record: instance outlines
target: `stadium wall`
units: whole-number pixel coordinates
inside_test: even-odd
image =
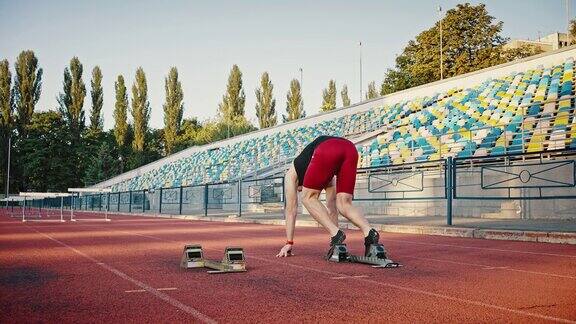
[[[143,174],[161,166],[191,155],[196,152],[232,145],[252,138],[309,125],[386,105],[390,105],[432,95],[452,89],[474,87],[487,80],[503,77],[515,73],[543,66],[550,66],[563,63],[567,58],[576,58],[576,45],[551,52],[546,53],[466,74],[405,90],[371,100],[365,101],[346,108],[340,108],[330,112],[323,113],[280,125],[275,127],[256,131],[206,145],[192,147],[95,185],[94,188],[106,188],[118,183]],[[563,200],[535,201],[469,201],[459,200],[454,202],[454,214],[467,217],[508,217],[539,218],[556,217],[560,214],[570,218],[575,218],[576,202]],[[410,206],[405,202],[384,202],[380,201],[376,203],[363,203],[368,213],[404,216],[415,215],[445,215],[445,201],[438,201],[420,202],[415,204],[411,201]]]

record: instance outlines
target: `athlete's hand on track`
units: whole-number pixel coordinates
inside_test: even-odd
[[[292,247],[294,247],[290,244],[285,244],[280,251],[276,256],[277,257],[285,257],[292,256]]]

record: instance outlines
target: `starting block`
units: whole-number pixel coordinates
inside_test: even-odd
[[[199,268],[205,266],[203,255],[203,251],[201,245],[195,244],[191,244],[184,247],[183,255],[181,261],[181,267],[186,269],[193,268]]]
[[[358,256],[350,254],[347,248],[346,244],[339,244],[335,246],[332,255],[329,256],[328,261],[337,262],[347,262],[369,264],[376,268],[396,268],[401,266],[400,264],[389,259],[388,259],[385,248],[382,244],[373,244],[370,246],[368,256]]]
[[[222,261],[205,260],[203,254],[202,245],[194,244],[184,246],[183,255],[181,261],[181,267],[186,269],[193,268],[209,268],[208,273],[214,274],[217,273],[246,272],[246,265],[243,248],[239,247],[226,247],[224,256]]]

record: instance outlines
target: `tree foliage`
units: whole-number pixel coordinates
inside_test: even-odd
[[[70,66],[65,68],[64,73],[63,88],[63,92],[59,94],[58,100],[60,112],[67,124],[70,130],[70,133],[74,142],[78,142],[81,134],[85,127],[85,113],[83,108],[86,91],[85,85],[82,79],[83,67],[81,63],[77,57],[73,57],[70,62]]]
[[[494,17],[489,15],[484,4],[472,5],[467,3],[461,4],[447,11],[446,16],[441,20],[442,28],[443,77],[446,78],[478,70],[506,62],[524,55],[529,56],[535,52],[523,52],[509,53],[502,45],[508,40],[500,35],[503,25],[501,21],[496,22]],[[401,54],[397,56],[395,68],[387,71],[380,90],[381,95],[432,82],[440,79],[440,22],[437,22],[433,27],[420,33],[414,40],[409,41]]]
[[[348,90],[347,85],[344,85],[341,91],[341,96],[343,107],[347,107],[350,106],[351,102],[348,94]]]
[[[261,77],[260,83],[260,87],[255,90],[256,100],[256,115],[259,121],[259,126],[261,129],[277,125],[277,118],[275,110],[276,101],[273,97],[273,85],[269,77],[268,72],[264,72]]]
[[[243,88],[242,73],[237,65],[233,65],[228,80],[226,92],[223,96],[222,101],[219,105],[219,112],[223,121],[231,121],[235,119],[239,116],[244,116],[245,98],[245,94]]]
[[[91,98],[92,106],[90,118],[90,130],[93,132],[103,132],[103,118],[102,114],[103,102],[102,73],[100,68],[101,67],[97,66],[92,69],[91,90]]]
[[[13,127],[13,108],[11,92],[11,86],[12,78],[9,66],[9,62],[5,59],[0,62],[0,157],[8,156],[8,140]],[[0,185],[3,189],[6,182],[7,158],[0,158]]]
[[[11,93],[11,88],[12,76],[9,67],[9,62],[6,60],[2,60],[0,63],[0,128],[4,131],[12,128],[13,122],[13,107]]]
[[[148,131],[148,125],[150,114],[150,107],[147,95],[147,83],[145,74],[143,69],[139,67],[136,72],[136,77],[135,82],[132,87],[132,112],[134,135],[132,146],[135,151],[144,152],[146,140],[146,135]]]
[[[336,108],[336,101],[337,95],[336,84],[334,80],[330,80],[327,88],[323,90],[323,100],[322,104],[321,109],[323,112],[332,110]]]
[[[41,94],[42,77],[43,71],[38,64],[38,60],[33,51],[27,50],[21,52],[17,58],[15,65],[15,74],[13,92],[12,96],[16,114],[16,126],[18,133],[22,138],[26,137],[26,129],[29,124],[34,112],[35,106],[39,99]]]
[[[183,92],[181,83],[178,78],[178,70],[173,66],[170,70],[169,74],[165,79],[165,83],[166,101],[163,107],[164,111],[164,121],[165,125],[164,130],[164,137],[166,153],[170,155],[173,151],[176,144],[178,133],[179,135],[182,119],[184,106],[183,105]]]
[[[119,161],[114,157],[113,148],[107,141],[102,141],[96,152],[93,153],[90,159],[90,163],[85,173],[84,180],[85,185],[89,186],[113,177],[118,171],[118,165]]]
[[[66,191],[66,189],[75,185],[74,176],[77,166],[74,160],[70,158],[69,146],[67,142],[62,139],[67,137],[69,129],[67,124],[59,112],[54,111],[34,113],[28,128],[28,136],[19,143],[19,163],[21,163],[24,189],[32,191],[46,192],[51,191]]]
[[[225,121],[221,120],[217,121],[211,121],[205,122],[197,132],[196,137],[196,142],[198,145],[202,145],[247,133],[257,129],[243,117],[237,117],[231,121]]]
[[[375,81],[373,81],[368,84],[368,90],[366,94],[366,99],[373,99],[378,97],[378,93],[376,89]]]
[[[287,114],[283,116],[283,121],[286,122],[296,120],[302,118],[306,116],[305,112],[303,108],[303,101],[301,91],[301,87],[300,82],[296,79],[292,79],[290,85],[290,89],[287,94],[286,99],[287,97],[286,110]]]
[[[127,89],[125,85],[124,77],[121,75],[119,75],[115,84],[115,94],[116,102],[115,100],[114,119],[115,122],[114,127],[114,134],[116,141],[117,145],[122,149],[127,144],[128,126],[128,102]]]

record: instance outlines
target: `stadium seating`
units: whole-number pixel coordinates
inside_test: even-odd
[[[112,190],[119,191],[224,182],[247,176],[260,169],[288,162],[300,149],[319,135],[344,136],[351,139],[361,135],[380,130],[377,136],[357,144],[360,156],[359,167],[366,167],[436,160],[448,157],[473,157],[576,148],[576,118],[574,112],[574,63],[571,58],[562,64],[546,68],[542,67],[512,74],[504,78],[487,80],[474,88],[454,89],[425,98],[419,98],[327,120],[318,123],[252,138],[212,150],[201,151],[114,185]]]

